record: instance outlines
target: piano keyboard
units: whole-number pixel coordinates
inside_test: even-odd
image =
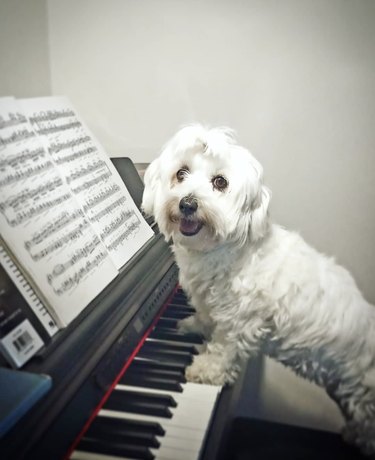
[[[194,313],[194,310],[186,305],[186,298],[182,291],[177,291],[130,365],[81,439],[70,457],[71,460],[133,460],[138,459],[153,460],[195,460],[199,459],[210,422],[221,387],[186,382],[184,375],[185,369],[192,361],[193,355],[198,353],[197,346],[202,343],[202,338],[195,334],[182,334],[176,330],[177,321]]]

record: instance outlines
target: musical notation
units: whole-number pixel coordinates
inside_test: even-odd
[[[72,154],[66,156],[62,158],[62,157],[56,159],[56,163],[59,164],[63,164],[65,163],[77,161],[77,159],[80,159],[95,152],[97,148],[90,146],[87,147],[87,148],[77,151]]]
[[[112,202],[99,212],[95,214],[90,217],[90,220],[94,222],[99,222],[106,216],[111,214],[115,209],[119,208],[123,207],[122,206],[126,201],[126,197],[121,196],[121,197],[116,200],[116,201]]]
[[[75,115],[74,111],[70,108],[62,108],[64,109],[47,110],[45,111],[43,110],[35,112],[29,116],[29,120],[31,124],[33,124],[48,121],[53,121],[62,118],[71,117],[75,116]]]
[[[100,235],[100,237],[104,240],[125,224],[131,217],[135,215],[133,211],[129,210],[130,211],[122,211],[119,216],[115,217],[115,219],[108,224],[110,225],[106,225]]]
[[[153,234],[136,207],[111,161],[66,99],[53,97],[18,101],[11,98],[0,98],[0,222],[2,235],[13,252],[34,280],[59,325],[66,325],[117,275],[118,271]]]
[[[99,160],[85,166],[81,166],[78,171],[75,171],[68,175],[66,178],[67,183],[70,184],[71,182],[86,176],[93,173],[98,170],[103,169],[101,168],[106,167],[106,162],[102,160]]]
[[[69,268],[74,266],[83,259],[89,257],[93,252],[100,244],[99,238],[95,235],[92,240],[88,241],[82,248],[78,248],[68,260],[64,263],[60,263],[54,266],[52,272],[47,275],[47,279],[50,284],[52,284],[54,280],[64,274]]]
[[[94,187],[107,182],[111,177],[111,173],[108,171],[98,176],[97,176],[90,180],[88,180],[79,185],[75,187],[71,187],[72,192],[77,195],[84,191],[88,191]]]
[[[72,149],[84,143],[88,142],[92,139],[89,136],[85,135],[73,139],[69,139],[65,142],[61,142],[59,141],[55,142],[51,142],[48,148],[49,153],[53,154],[54,153],[58,153],[66,149]],[[74,153],[70,156],[73,158],[77,155]],[[59,160],[60,159],[55,160],[58,162]]]
[[[45,227],[38,231],[33,234],[31,239],[24,242],[24,246],[29,252],[32,247],[37,245],[41,243],[53,235],[59,232],[64,228],[83,217],[83,212],[79,209],[71,213],[67,211],[63,211],[53,222],[49,222]]]
[[[57,176],[50,180],[32,189],[29,188],[21,189],[21,191],[15,194],[10,196],[5,200],[0,203],[0,212],[6,212],[8,208],[11,208],[13,212],[16,212],[20,207],[28,204],[30,200],[33,201],[37,198],[44,195],[49,194],[57,189],[63,185],[61,177]]]
[[[56,124],[49,122],[48,121],[47,125],[36,129],[37,134],[42,135],[48,135],[62,132],[63,131],[72,129],[76,129],[81,127],[81,123],[78,121],[72,121],[65,124]]]
[[[51,160],[48,160],[42,163],[32,166],[31,166],[26,169],[22,170],[15,170],[14,173],[10,173],[0,180],[0,187],[12,184],[16,182],[19,182],[23,180],[39,174],[49,169],[52,169],[54,166]]]
[[[57,250],[61,249],[68,243],[79,239],[84,236],[84,233],[90,225],[88,220],[84,219],[83,221],[79,222],[77,226],[72,230],[56,239],[49,244],[40,251],[34,254],[30,252],[31,257],[33,261],[38,261],[50,255]]]
[[[11,135],[7,136],[0,136],[0,148],[3,148],[11,144],[20,142],[27,139],[34,137],[36,135],[33,131],[26,129],[15,130]]]
[[[13,113],[12,112],[8,112],[5,116],[0,116],[0,130],[2,130],[6,128],[13,127],[27,122],[27,118],[21,113],[17,112]]]
[[[60,287],[55,287],[54,290],[57,296],[61,296],[70,290],[79,285],[82,280],[91,272],[97,268],[107,257],[108,255],[106,251],[100,251],[93,259],[87,260],[85,264],[78,269],[77,271],[70,275],[61,283]]]
[[[127,227],[125,231],[123,232],[112,242],[108,246],[111,250],[115,250],[126,240],[131,236],[133,237],[134,235],[140,228],[141,223],[139,219],[137,217],[137,220],[129,225]]]
[[[86,212],[95,207],[115,194],[115,193],[120,191],[120,188],[118,184],[111,184],[110,186],[91,197],[87,199],[87,200],[83,206],[83,210]]]
[[[45,157],[46,153],[43,147],[36,147],[35,149],[31,149],[27,148],[26,149],[6,157],[7,158],[0,158],[0,170],[5,170],[6,167],[10,167],[12,169],[29,161],[34,162],[39,158],[41,159]]]
[[[34,218],[44,212],[54,208],[69,200],[71,197],[70,193],[65,193],[55,198],[50,200],[46,200],[28,208],[15,213],[15,216],[11,216],[4,212],[4,215],[9,226],[14,228]]]

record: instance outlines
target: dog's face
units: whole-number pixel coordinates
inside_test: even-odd
[[[142,205],[146,214],[153,215],[161,231],[168,239],[172,238],[174,243],[198,250],[208,251],[219,244],[229,241],[242,244],[250,239],[254,241],[262,237],[267,229],[267,212],[270,195],[269,190],[262,185],[262,168],[258,161],[245,149],[236,144],[231,130],[223,128],[207,129],[199,125],[182,128],[166,146],[159,157],[151,163],[145,174],[145,188]]]

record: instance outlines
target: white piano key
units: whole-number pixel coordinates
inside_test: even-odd
[[[185,450],[181,448],[175,447],[177,448],[171,448],[162,446],[158,449],[149,449],[155,456],[155,460],[198,460],[200,450],[191,449],[189,450]]]
[[[99,411],[98,416],[104,416],[128,420],[130,421],[134,420],[158,423],[165,429],[173,425],[184,428],[187,430],[194,430],[198,431],[205,428],[205,421],[202,416],[193,420],[186,418],[182,413],[180,416],[176,415],[171,419],[154,416],[145,415],[129,413],[122,412],[110,410],[103,409]]]
[[[70,457],[70,460],[138,460],[133,458],[121,456],[122,457],[103,454],[93,452],[89,452],[85,451],[75,450]]]
[[[169,390],[156,389],[152,388],[147,388],[139,386],[133,386],[120,384],[116,385],[115,390],[121,390],[134,391],[146,393],[152,393],[164,395],[170,395],[177,399],[190,399],[205,402],[212,402],[216,401],[217,397],[220,392],[222,388],[222,386],[198,384],[189,382],[187,383],[181,384],[183,391],[181,392],[177,392]]]
[[[150,337],[146,338],[146,342],[150,343],[153,342],[157,344],[158,343],[163,343],[167,345],[183,345],[187,346],[194,347],[199,351],[200,350],[202,345],[186,341],[177,340],[169,339],[170,340]]]

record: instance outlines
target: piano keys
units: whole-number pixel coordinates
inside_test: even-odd
[[[70,457],[73,460],[96,460],[126,459],[195,460],[199,459],[221,389],[219,386],[195,384],[187,382],[184,375],[186,367],[191,363],[194,355],[198,353],[196,346],[202,343],[202,337],[192,334],[182,334],[177,331],[177,320],[195,313],[187,304],[183,291],[178,291],[165,309],[124,374],[115,386],[92,422],[81,436]],[[167,333],[167,339],[162,335]]]

